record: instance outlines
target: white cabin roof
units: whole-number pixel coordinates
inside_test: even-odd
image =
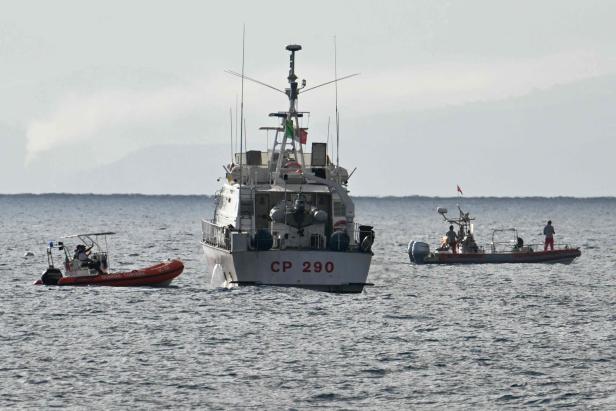
[[[60,237],[65,239],[70,238],[74,238],[82,236],[93,236],[108,235],[112,235],[117,234],[114,232],[100,232],[96,233],[92,233],[76,234]]]

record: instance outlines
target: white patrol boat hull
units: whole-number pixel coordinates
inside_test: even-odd
[[[335,252],[324,250],[274,250],[260,251],[252,250],[233,252],[202,242],[208,266],[208,272],[222,277],[223,286],[228,287],[250,285],[255,286],[262,285],[305,288],[323,291],[345,293],[361,293],[365,285],[372,285],[366,283],[372,256],[372,252]]]

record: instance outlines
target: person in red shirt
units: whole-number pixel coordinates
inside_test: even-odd
[[[544,228],[543,232],[545,236],[544,249],[544,251],[547,251],[549,245],[551,251],[555,250],[554,249],[554,237],[555,231],[551,220],[549,220]]]

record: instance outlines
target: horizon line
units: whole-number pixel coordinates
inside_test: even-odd
[[[508,196],[485,195],[473,196],[450,196],[412,194],[408,195],[351,195],[352,198],[363,199],[407,199],[411,198],[416,199],[514,199],[566,199],[585,200],[608,199],[616,199],[616,195],[612,196],[586,196],[564,195],[546,196],[530,195]],[[190,194],[156,193],[81,193],[59,192],[48,192],[40,193],[24,192],[22,193],[0,193],[0,197],[37,196],[91,196],[110,197],[114,196],[151,197],[212,197],[215,195],[209,194]]]

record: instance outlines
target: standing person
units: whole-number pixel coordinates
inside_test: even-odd
[[[553,252],[554,249],[554,239],[553,237],[555,233],[554,227],[552,226],[552,222],[553,221],[549,220],[544,228],[543,232],[545,236],[544,251],[547,251],[548,247],[548,245]]]
[[[450,225],[449,230],[446,234],[447,240],[451,250],[453,254],[457,254],[456,248],[457,244],[457,241],[458,237],[454,230],[454,229],[453,225]]]

